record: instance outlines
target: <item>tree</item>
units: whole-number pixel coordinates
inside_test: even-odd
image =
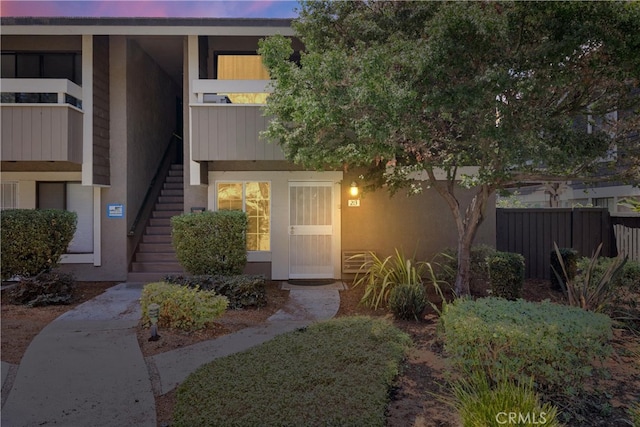
[[[458,232],[458,273],[455,285],[457,294],[468,294],[470,249],[490,196],[498,189],[532,179],[548,181],[594,177],[595,171],[613,164],[606,174],[636,180],[640,175],[638,124],[640,54],[640,4],[636,2],[454,2],[304,1],[292,26],[305,47],[298,64],[288,60],[293,52],[290,41],[278,35],[262,41],[259,51],[276,84],[264,112],[273,117],[265,135],[281,144],[288,159],[310,168],[341,167],[366,167],[370,181],[394,191],[401,187],[418,188],[414,174],[424,174],[426,186],[434,188],[444,199],[452,212]],[[474,197],[465,207],[456,195],[460,185],[473,190]],[[458,171],[465,166],[475,166],[475,173],[463,175]],[[436,180],[438,169],[446,173],[446,180]],[[616,150],[615,162],[602,162]],[[610,111],[625,111],[611,121]],[[598,125],[587,132],[586,120]]]

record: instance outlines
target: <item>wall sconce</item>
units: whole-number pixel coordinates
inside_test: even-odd
[[[351,196],[356,197],[357,197],[359,193],[359,189],[357,183],[354,181],[352,181],[349,192]]]

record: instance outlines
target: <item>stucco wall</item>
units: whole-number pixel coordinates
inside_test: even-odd
[[[393,255],[395,247],[402,250],[408,257],[415,253],[418,260],[431,260],[434,255],[448,247],[455,247],[457,239],[457,230],[450,210],[440,195],[434,189],[424,190],[422,194],[408,197],[405,191],[399,191],[392,198],[384,188],[360,195],[360,207],[348,207],[348,200],[353,198],[348,195],[349,185],[353,180],[358,181],[357,175],[351,174],[345,176],[342,187],[342,250],[359,250],[374,251],[381,256]],[[492,197],[487,207],[486,217],[477,234],[474,244],[484,243],[495,247],[495,197]],[[460,189],[459,193],[464,201],[470,200],[470,192]]]

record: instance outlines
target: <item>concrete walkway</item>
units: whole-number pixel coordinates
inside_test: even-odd
[[[173,389],[198,367],[213,360],[260,344],[278,335],[309,324],[314,321],[334,317],[339,307],[339,289],[343,288],[342,283],[317,287],[282,286],[291,291],[285,308],[274,314],[264,325],[245,329],[229,335],[144,359],[137,343],[136,327],[140,318],[139,300],[142,284],[120,284],[59,317],[42,330],[30,344],[16,372],[8,364],[2,363],[3,392],[10,389],[8,396],[3,396],[1,423],[3,427],[50,425],[73,426],[156,426],[154,393],[163,394]]]

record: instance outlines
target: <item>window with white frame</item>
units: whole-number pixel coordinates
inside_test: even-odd
[[[0,188],[0,210],[15,209],[18,207],[18,182],[2,182]]]
[[[41,181],[37,183],[36,207],[39,209],[58,209],[76,212],[77,216],[77,222],[76,231],[73,238],[68,247],[67,253],[93,253],[93,187],[83,186],[78,182],[49,182]]]
[[[247,213],[248,220],[247,243],[247,251],[270,251],[271,205],[271,201],[270,182],[241,181],[243,182],[216,182],[216,206],[218,210],[241,210]]]

